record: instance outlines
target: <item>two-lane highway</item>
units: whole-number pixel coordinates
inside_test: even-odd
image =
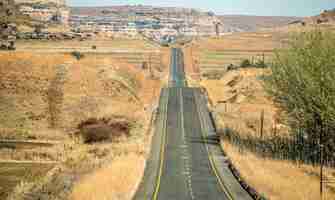
[[[202,200],[215,200],[219,199],[230,200],[235,200],[240,199],[251,200],[251,197],[241,187],[230,172],[224,161],[222,152],[218,152],[218,142],[215,138],[215,134],[212,122],[209,115],[206,100],[201,92],[199,88],[188,88],[185,77],[182,51],[179,49],[172,49],[169,83],[169,87],[162,90],[156,123],[155,132],[152,143],[151,155],[147,162],[145,173],[134,199],[137,200],[191,200],[195,199]]]

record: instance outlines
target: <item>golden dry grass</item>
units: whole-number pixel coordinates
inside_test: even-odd
[[[4,149],[0,152],[0,158],[20,160],[54,160],[59,161],[58,167],[40,180],[30,183],[23,183],[17,186],[13,194],[8,199],[25,199],[27,195],[48,196],[48,199],[66,199],[70,188],[78,183],[80,189],[88,176],[73,184],[73,175],[77,179],[83,175],[93,173],[92,179],[98,183],[92,182],[91,186],[98,185],[100,179],[93,179],[95,173],[100,174],[106,173],[113,174],[118,171],[110,181],[115,182],[115,191],[120,189],[121,193],[114,193],[118,196],[131,193],[140,179],[144,169],[143,163],[148,150],[150,134],[145,134],[148,127],[151,112],[151,108],[158,100],[162,80],[148,77],[147,72],[136,67],[125,59],[120,60],[108,54],[93,54],[85,53],[83,58],[78,60],[68,53],[34,53],[28,51],[24,52],[0,52],[0,118],[2,122],[0,126],[0,137],[15,139],[36,139],[59,140],[60,144],[50,148],[39,148],[21,151]],[[75,130],[78,123],[92,117],[97,118],[112,117],[115,115],[136,120],[136,124],[131,131],[131,137],[114,139],[112,143],[99,143],[92,145],[88,145],[69,137]],[[60,108],[61,112],[60,116],[61,124],[57,130],[50,128],[49,123],[48,103],[46,99],[47,92],[59,69],[64,69],[65,81],[63,88],[64,98]],[[128,166],[135,170],[134,173],[129,173],[131,169],[123,171],[126,166],[123,162],[133,163]],[[118,185],[119,179],[123,172],[127,172],[123,184]],[[126,48],[128,42],[120,40],[118,48]],[[129,46],[143,51],[143,46],[134,43]],[[47,44],[42,42],[35,45],[42,45],[42,48],[48,48],[52,43]],[[167,57],[163,58],[162,64],[166,63]],[[151,49],[150,45],[145,47]],[[53,184],[58,186],[53,188]]]
[[[238,131],[241,135],[245,136],[249,135],[259,137],[261,113],[264,111],[264,136],[272,136],[275,126],[276,126],[278,134],[286,135],[287,131],[287,128],[279,123],[280,119],[280,110],[276,107],[267,94],[264,89],[264,83],[260,78],[269,71],[262,69],[251,68],[247,69],[242,69],[226,72],[220,80],[202,80],[200,84],[207,89],[209,98],[214,106],[213,109],[217,114],[218,117],[222,119],[223,123],[222,128],[227,127],[233,130]]]
[[[133,183],[139,182],[139,177],[141,177],[144,170],[144,164],[145,160],[143,156],[140,156],[136,154],[128,154],[130,155],[123,156],[112,161],[112,164],[106,167],[96,171],[96,172],[84,178],[75,186],[72,193],[70,197],[71,200],[101,200],[105,199],[114,200],[124,200],[131,199],[132,195],[136,188],[135,188]]]
[[[263,138],[273,137],[275,127],[277,136],[285,137],[289,137],[289,128],[282,124],[283,113],[274,103],[265,91],[263,82],[260,77],[268,72],[262,69],[251,69],[242,69],[226,72],[220,80],[205,80],[201,81],[201,85],[207,89],[208,95],[212,101],[215,120],[220,133],[226,128],[233,130],[243,137],[251,136],[256,138],[260,137],[261,112],[264,111],[264,129]],[[223,149],[246,181],[250,185],[266,197],[273,200],[319,200],[319,189],[318,168],[306,165],[300,165],[287,161],[264,159],[246,150],[242,152],[236,147],[223,140],[222,143]],[[327,200],[333,199],[335,194],[328,189]],[[334,169],[327,169],[327,175],[332,178]]]
[[[222,141],[221,144],[228,156],[232,161],[234,165],[239,171],[248,184],[255,188],[259,193],[263,194],[268,198],[272,200],[320,200],[319,187],[318,168],[316,167],[305,165],[300,165],[294,164],[288,161],[280,161],[261,158],[249,152],[245,151],[242,153],[235,147],[227,142]],[[328,188],[326,192],[324,200],[330,200],[335,199],[334,188],[333,192]]]
[[[152,45],[142,40],[122,39],[114,39],[116,40],[108,39],[103,39],[97,38],[93,39],[84,41],[71,40],[55,41],[38,41],[40,40],[32,41],[28,41],[22,40],[17,42],[17,51],[26,51],[30,52],[37,51],[50,51],[48,50],[55,51],[64,51],[69,52],[76,50],[88,51],[92,51],[92,46],[96,46],[98,48],[93,52],[98,52],[101,50],[107,51],[119,50],[124,51],[128,50],[135,51],[142,51],[146,50],[149,51],[157,49]]]
[[[280,40],[278,40],[278,33],[270,31],[265,32],[243,33],[235,33],[230,35],[226,35],[219,38],[213,38],[201,40],[199,44],[202,50],[213,50],[217,51],[233,49],[238,50],[272,50],[275,48],[280,46]]]
[[[156,98],[160,84],[160,80],[148,80],[145,76],[145,72],[138,69],[127,63],[114,59],[108,55],[87,55],[82,59],[78,61],[69,54],[44,54],[22,53],[0,53],[1,94],[3,93],[0,100],[3,107],[1,110],[1,118],[3,122],[1,128],[12,128],[21,127],[29,130],[36,129],[48,129],[48,118],[46,94],[51,81],[54,77],[59,66],[64,65],[66,70],[65,77],[66,80],[63,88],[64,96],[63,104],[61,109],[64,122],[62,126],[67,128],[75,126],[81,121],[90,117],[100,117],[106,113],[133,116],[143,109],[141,104],[147,104]]]

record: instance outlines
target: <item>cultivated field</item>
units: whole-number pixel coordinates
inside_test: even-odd
[[[271,32],[259,32],[257,33],[238,33],[230,35],[223,36],[219,38],[201,39],[195,42],[189,47],[192,52],[194,65],[199,69],[202,75],[216,71],[225,71],[229,65],[239,66],[243,60],[247,59],[251,62],[256,62],[259,60],[263,60],[267,63],[270,63],[272,58],[274,49],[279,48],[281,45],[282,35],[277,33]]]

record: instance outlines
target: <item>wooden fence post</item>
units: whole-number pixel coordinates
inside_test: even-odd
[[[263,135],[264,123],[264,110],[262,110],[260,118],[260,135],[261,139],[263,139]]]

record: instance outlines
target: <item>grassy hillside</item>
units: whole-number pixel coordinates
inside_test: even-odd
[[[255,31],[262,28],[270,28],[287,25],[291,22],[299,20],[302,20],[303,18],[296,17],[274,16],[258,16],[236,15],[222,15],[224,16],[220,16],[220,18],[224,25],[226,29],[230,29],[238,31]]]
[[[83,183],[87,185],[86,180],[82,180],[82,176],[91,173],[88,183],[92,192],[103,189],[99,178],[101,173],[108,174],[108,190],[102,193],[110,197],[123,196],[130,198],[133,189],[144,170],[144,162],[151,135],[148,131],[152,109],[158,97],[161,85],[159,77],[150,77],[147,71],[136,67],[125,60],[115,59],[115,55],[106,53],[81,53],[81,59],[76,58],[71,52],[34,52],[28,50],[22,51],[0,53],[0,121],[0,140],[15,139],[27,141],[51,141],[55,144],[49,147],[19,148],[0,148],[0,160],[11,161],[0,169],[0,198],[4,199],[10,193],[9,200],[27,199],[29,195],[51,199],[68,199],[77,183],[80,191]],[[53,169],[46,173],[50,169],[50,165],[31,178],[30,167],[24,168],[23,161],[31,162],[43,168],[45,161],[56,161],[51,164]],[[113,173],[124,169],[126,162],[138,167],[127,170],[127,174]],[[76,188],[73,196],[77,196]],[[46,47],[48,42],[41,46]],[[89,144],[87,138],[91,138]],[[82,199],[79,195],[76,199]]]

